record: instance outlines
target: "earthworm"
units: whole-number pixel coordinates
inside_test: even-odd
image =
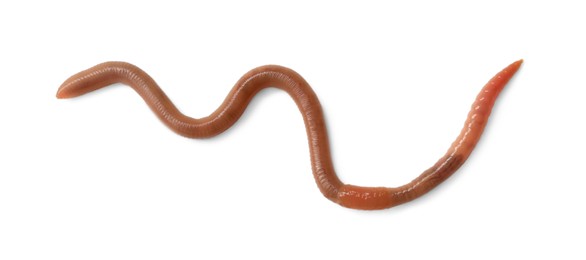
[[[160,120],[179,135],[192,138],[205,138],[217,135],[231,127],[241,116],[251,100],[260,91],[268,87],[275,87],[287,92],[297,105],[303,117],[308,138],[313,175],[320,190],[325,197],[336,203],[349,208],[369,210],[389,208],[416,199],[431,190],[449,177],[466,161],[480,138],[497,97],[506,84],[520,67],[522,59],[511,64],[493,77],[481,90],[471,108],[461,132],[443,157],[438,160],[434,165],[409,183],[398,187],[366,187],[344,184],[336,175],[331,158],[329,142],[323,113],[319,100],[309,84],[296,72],[288,68],[275,65],[267,65],[253,69],[240,78],[219,108],[207,117],[197,119],[189,117],[180,112],[150,76],[138,67],[125,62],[105,62],[71,76],[58,89],[57,98],[73,98],[115,83],[122,83],[130,86],[140,95]]]

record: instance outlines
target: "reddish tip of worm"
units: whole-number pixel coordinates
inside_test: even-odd
[[[516,72],[520,67],[524,60],[522,59],[519,60],[509,65],[507,69],[505,70],[511,70],[511,74],[517,73]]]
[[[485,91],[492,89],[496,95],[493,95],[493,99],[496,99],[496,97],[505,86],[510,79],[514,76],[519,69],[523,62],[523,58],[519,60],[514,62],[495,75],[487,84],[485,87]]]
[[[66,99],[76,97],[88,92],[89,91],[92,89],[87,87],[92,87],[92,85],[85,83],[87,84],[80,84],[77,82],[78,84],[74,84],[72,85],[70,80],[67,80],[61,85],[57,91],[56,96],[59,99]]]
[[[56,97],[59,99],[64,99],[69,97],[64,93],[64,92],[62,88],[59,88],[56,94]]]
[[[524,60],[522,59],[521,59],[517,61],[510,65],[516,67],[518,69],[520,67]]]
[[[508,76],[512,77],[518,70],[523,62],[523,59],[521,59],[514,62],[501,71],[502,72],[498,74],[503,74],[508,77]]]

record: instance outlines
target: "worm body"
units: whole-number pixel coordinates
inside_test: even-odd
[[[310,86],[301,76],[291,69],[274,65],[261,66],[248,72],[237,82],[220,107],[207,117],[196,119],[182,114],[148,74],[134,65],[123,62],[106,62],[73,75],[62,84],[57,93],[57,98],[72,98],[115,83],[122,83],[128,85],[134,89],[164,124],[180,135],[192,138],[205,138],[217,135],[231,127],[240,117],[253,97],[264,88],[275,87],[287,92],[296,103],[303,117],[307,133],[313,174],[318,187],[325,197],[345,207],[369,210],[389,208],[415,199],[428,192],[450,176],[465,162],[480,138],[497,97],[506,84],[520,67],[522,59],[513,63],[497,74],[487,83],[477,96],[461,132],[443,157],[438,160],[435,164],[412,181],[402,186],[392,188],[382,187],[364,187],[344,184],[335,173],[330,153],[330,148],[322,108],[316,95]]]

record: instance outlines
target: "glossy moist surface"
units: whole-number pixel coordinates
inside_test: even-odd
[[[438,185],[450,176],[466,161],[480,138],[497,97],[506,84],[520,67],[522,60],[513,63],[494,76],[482,89],[473,104],[461,132],[445,154],[435,164],[412,181],[399,187],[364,187],[344,184],[335,173],[330,153],[330,148],[322,108],[316,95],[308,83],[295,71],[281,66],[269,65],[256,68],[245,74],[235,85],[219,108],[207,117],[196,119],[182,114],[148,74],[134,65],[123,62],[108,62],[100,64],[72,76],[63,83],[57,93],[57,98],[69,98],[81,95],[115,83],[123,83],[133,88],[144,100],[161,121],[178,134],[192,138],[204,138],[218,135],[233,125],[240,117],[253,97],[261,90],[268,87],[278,88],[288,93],[297,105],[303,117],[308,138],[313,175],[320,190],[326,198],[345,207],[368,210],[389,208],[418,198]]]

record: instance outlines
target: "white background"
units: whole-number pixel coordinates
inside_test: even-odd
[[[21,1],[17,4],[0,3],[0,161],[0,259],[308,259],[428,258],[485,259],[506,258],[583,259],[586,229],[584,152],[586,67],[585,10],[577,1],[534,2],[488,1],[484,4],[449,1],[411,1],[407,4],[375,2],[307,1],[280,3],[273,1],[216,1],[212,4],[163,1],[157,4],[116,1]],[[466,164],[444,184],[416,201],[384,211],[361,211],[342,208],[322,197],[312,177],[303,121],[294,103],[285,93],[272,89],[261,93],[234,127],[215,139],[191,140],[176,135],[159,122],[139,97],[129,88],[119,84],[73,100],[56,100],[55,91],[67,77],[103,61],[120,60],[136,64],[152,76],[186,115],[204,117],[216,109],[241,75],[258,65],[277,64],[296,69],[316,90],[326,114],[336,169],[343,182],[367,186],[399,186],[411,180],[437,160],[457,136],[477,92],[495,73],[521,57],[525,62],[499,99],[481,142]]]

